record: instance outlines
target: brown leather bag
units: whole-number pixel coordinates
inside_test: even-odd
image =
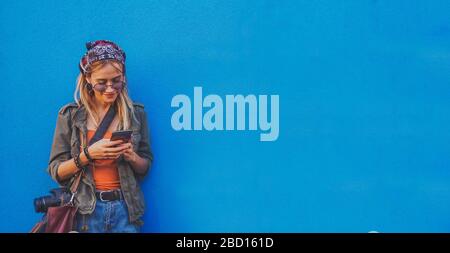
[[[37,223],[32,229],[29,233],[64,233],[73,232],[74,227],[75,223],[74,222],[76,218],[77,208],[74,204],[73,201],[76,194],[79,183],[83,174],[83,170],[77,174],[73,183],[70,189],[72,195],[71,199],[68,203],[64,203],[61,200],[61,206],[49,207],[45,216],[43,220]]]

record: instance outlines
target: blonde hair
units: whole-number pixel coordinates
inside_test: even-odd
[[[74,98],[78,106],[84,105],[89,116],[95,119],[94,112],[97,113],[96,108],[94,102],[95,96],[89,94],[89,90],[87,87],[88,82],[86,77],[91,75],[97,69],[101,68],[107,64],[111,64],[115,68],[123,74],[123,68],[122,64],[116,61],[112,60],[104,60],[102,61],[98,61],[93,63],[87,71],[86,75],[82,73],[78,75],[76,88],[74,94]],[[131,120],[135,118],[133,103],[131,99],[128,94],[127,84],[125,85],[118,95],[112,106],[115,106],[115,109],[119,118],[119,122],[118,126],[116,130],[126,130],[130,129],[131,125]],[[124,74],[125,81],[127,80]]]

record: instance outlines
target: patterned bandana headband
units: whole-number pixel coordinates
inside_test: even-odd
[[[111,41],[105,40],[98,40],[96,41],[86,43],[86,47],[88,51],[84,54],[80,61],[79,66],[80,70],[85,76],[88,71],[92,63],[103,60],[109,60],[107,59],[115,60],[123,64],[123,71],[125,75],[125,64],[126,54],[118,45]]]

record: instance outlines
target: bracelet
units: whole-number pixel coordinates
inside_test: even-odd
[[[83,148],[84,152],[84,153],[87,158],[90,164],[91,163],[93,162],[93,160],[88,151],[88,146],[86,146]]]
[[[76,167],[80,169],[81,170],[83,170],[83,166],[81,165],[80,154],[80,153],[75,156],[77,157],[74,157],[74,160]]]

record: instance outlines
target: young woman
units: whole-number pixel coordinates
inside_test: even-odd
[[[80,61],[79,65],[80,69],[74,96],[76,103],[71,103],[64,106],[59,110],[50,157],[48,170],[54,180],[61,185],[66,186],[72,183],[75,175],[84,169],[83,174],[74,202],[78,209],[76,223],[78,232],[139,232],[140,227],[143,223],[141,219],[144,212],[144,200],[139,183],[148,172],[153,160],[149,139],[146,113],[142,104],[133,103],[129,96],[125,73],[125,53],[120,47],[111,41],[101,40],[86,43],[87,51]],[[103,138],[89,146],[89,142],[106,113],[110,107],[114,108],[116,113]],[[122,140],[110,141],[111,133],[117,130],[132,130],[131,142],[124,143]]]

